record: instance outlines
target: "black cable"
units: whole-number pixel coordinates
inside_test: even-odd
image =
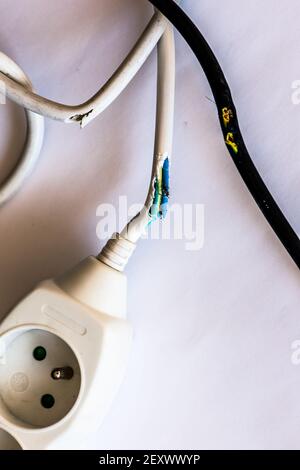
[[[235,107],[229,86],[222,70],[214,54],[209,45],[201,33],[195,25],[179,6],[172,0],[149,0],[156,8],[162,12],[183,36],[195,54],[206,75],[212,90],[218,110],[222,130],[227,147],[232,158],[241,176],[260,209],[276,234],[300,270],[300,242],[298,237],[273,198],[256,168],[250,156],[245,144],[240,130]]]

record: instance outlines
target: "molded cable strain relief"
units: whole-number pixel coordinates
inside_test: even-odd
[[[136,248],[136,244],[122,237],[120,234],[116,233],[107,243],[100,253],[98,257],[99,260],[110,267],[120,272],[123,272],[129,260],[134,252]]]

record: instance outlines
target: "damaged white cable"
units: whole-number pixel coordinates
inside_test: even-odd
[[[153,221],[166,216],[169,200],[169,171],[171,159],[173,136],[174,110],[175,84],[175,48],[173,27],[168,23],[165,32],[158,45],[158,67],[157,100],[156,132],[153,165],[153,169],[150,186],[145,205],[141,212],[131,220],[120,234],[115,234],[108,242],[100,254],[99,259],[103,262],[116,270],[123,271],[135,249],[137,241],[145,232],[147,228]]]
[[[41,150],[44,132],[44,121],[40,115],[69,123],[80,123],[82,128],[102,112],[118,97],[139,71],[157,44],[165,30],[168,21],[159,13],[155,13],[140,38],[127,57],[108,81],[93,97],[83,104],[75,106],[66,105],[49,100],[34,93],[30,81],[18,66],[8,57],[0,52],[0,77],[6,96],[25,108],[27,119],[27,137],[23,152],[16,166],[9,176],[0,186],[0,205],[4,204],[16,194],[33,170]]]
[[[6,56],[1,54],[0,71],[0,77],[5,87],[6,95],[21,106],[25,107],[28,118],[28,137],[23,158],[19,166],[15,170],[13,176],[8,179],[2,192],[3,203],[15,193],[33,168],[41,149],[43,132],[43,119],[38,114],[66,122],[80,122],[82,127],[92,120],[103,111],[115,100],[131,81],[142,66],[158,42],[158,75],[157,98],[157,118],[153,170],[150,187],[144,208],[127,226],[118,237],[119,242],[114,244],[115,253],[121,250],[121,271],[129,259],[129,255],[123,256],[123,250],[131,252],[137,241],[142,235],[149,224],[154,220],[165,217],[167,209],[169,196],[169,169],[172,146],[174,110],[175,76],[175,50],[173,28],[160,13],[156,11],[141,37],[128,56],[110,79],[93,97],[83,104],[75,106],[61,104],[42,97],[34,93],[28,80],[15,75],[14,67],[19,68]],[[118,268],[118,254],[115,260],[115,254],[111,253],[111,262]],[[106,248],[107,254],[109,251],[108,244]],[[104,251],[101,256],[105,257]]]
[[[158,12],[156,12],[141,36],[127,57],[108,81],[96,94],[87,101],[78,105],[65,105],[40,96],[16,81],[0,67],[0,78],[5,87],[6,94],[9,98],[25,108],[34,112],[50,118],[68,123],[80,123],[83,128],[86,125],[107,108],[122,92],[132,80],[143,65],[157,44],[164,32],[167,24],[165,17]]]

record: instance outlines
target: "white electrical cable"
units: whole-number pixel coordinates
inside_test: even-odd
[[[33,93],[31,89],[25,88],[19,83],[15,82],[9,75],[5,74],[5,70],[0,67],[0,78],[6,89],[6,93],[9,98],[25,108],[42,115],[50,118],[68,123],[80,123],[83,128],[86,125],[107,108],[122,92],[132,80],[143,65],[155,47],[165,31],[167,21],[161,13],[156,12],[136,44],[127,57],[108,81],[94,96],[87,101],[81,104],[72,106],[58,103]],[[5,60],[1,65],[5,65]]]
[[[7,178],[0,186],[0,206],[5,203],[15,195],[32,172],[35,166],[40,154],[43,142],[44,132],[44,118],[30,111],[25,110],[27,122],[27,135],[22,154],[15,168]],[[12,80],[16,80],[24,90],[32,90],[32,85],[28,78],[17,64],[4,54],[0,52],[0,69],[8,76],[10,76]]]
[[[164,34],[158,45],[158,73],[157,96],[157,106],[156,129],[154,153],[152,177],[149,190],[144,208],[127,226],[120,235],[135,244],[141,236],[145,233],[145,229],[151,221],[150,211],[154,197],[156,180],[160,178],[160,173],[166,159],[171,160],[173,137],[174,111],[175,85],[175,54],[174,33],[172,25],[168,25]]]
[[[166,29],[158,45],[158,69],[157,102],[156,131],[152,176],[150,187],[145,205],[141,212],[129,222],[121,234],[115,234],[108,242],[100,254],[99,259],[106,264],[119,271],[123,271],[135,249],[137,241],[145,232],[152,220],[151,210],[157,191],[157,182],[161,180],[163,168],[166,161],[170,162],[172,150],[174,115],[175,79],[175,47],[173,27],[168,23]],[[160,207],[156,207],[156,213],[160,211]],[[159,198],[163,195],[159,193]]]
[[[22,156],[14,170],[0,187],[0,206],[12,198],[33,170],[41,149],[44,131],[44,121],[40,115],[69,123],[80,122],[82,128],[107,108],[121,93],[132,80],[143,65],[162,36],[168,22],[160,13],[156,12],[136,44],[127,57],[108,81],[93,97],[83,104],[75,106],[66,105],[49,100],[34,93],[30,81],[18,66],[8,57],[0,52],[0,79],[6,96],[25,108],[27,120],[27,137]]]
[[[13,196],[33,169],[41,148],[43,135],[43,120],[38,114],[69,123],[74,122],[80,122],[82,128],[108,107],[120,94],[135,76],[159,41],[158,52],[158,78],[156,135],[152,177],[149,191],[144,209],[132,220],[118,237],[119,241],[115,247],[115,253],[120,249],[123,257],[123,250],[130,252],[153,218],[151,214],[151,207],[154,203],[155,194],[158,190],[156,185],[161,178],[165,162],[170,161],[172,145],[174,109],[175,77],[175,50],[173,28],[161,13],[156,12],[137,43],[124,61],[110,79],[93,97],[83,104],[74,106],[66,105],[49,100],[34,93],[28,79],[21,78],[16,76],[17,72],[21,72],[17,65],[2,53],[0,59],[0,78],[5,88],[6,96],[27,109],[28,129],[27,139],[24,151],[23,158],[18,166],[6,182],[0,193],[0,204]],[[157,214],[162,214],[160,206],[156,208]],[[126,266],[123,260],[121,270]]]

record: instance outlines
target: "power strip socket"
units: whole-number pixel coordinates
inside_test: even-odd
[[[132,337],[132,330],[126,319],[127,281],[125,275],[107,266],[95,258],[89,257],[69,272],[58,279],[43,282],[10,313],[0,327],[0,450],[9,449],[39,450],[44,449],[77,449],[85,436],[96,431],[108,410],[124,376]]]

